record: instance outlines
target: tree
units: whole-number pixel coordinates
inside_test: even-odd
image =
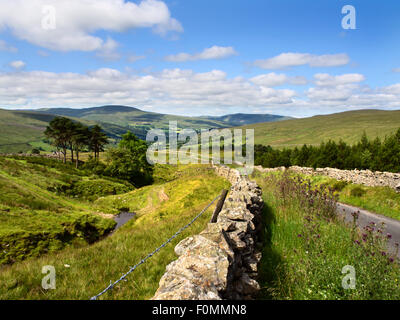
[[[66,159],[67,151],[68,147],[72,144],[70,143],[72,131],[71,129],[74,125],[70,119],[63,117],[55,117],[49,124],[44,132],[47,138],[49,138],[54,146],[63,153],[63,162],[66,163]]]
[[[146,157],[147,146],[146,142],[139,140],[132,132],[127,132],[123,137],[117,148],[110,149],[107,153],[107,160],[108,166],[106,170],[109,175],[115,177],[128,180],[134,185],[138,187],[151,183],[152,181],[153,166],[148,163]]]
[[[90,148],[94,153],[95,160],[99,160],[99,156],[100,152],[104,151],[104,146],[108,144],[109,143],[107,135],[104,133],[99,125],[95,125],[94,127],[90,129],[90,139],[89,146]]]
[[[90,139],[90,133],[89,128],[79,123],[76,123],[74,133],[72,134],[71,141],[71,150],[75,150],[76,158],[76,168],[80,167],[79,166],[79,152],[82,151],[85,146],[89,145]]]

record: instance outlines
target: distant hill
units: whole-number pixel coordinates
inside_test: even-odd
[[[229,126],[238,126],[251,124],[260,123],[280,121],[287,120],[293,118],[278,115],[264,114],[250,114],[236,113],[238,114],[233,114],[222,116],[212,117],[214,116],[206,116],[202,118],[223,122],[229,124]]]
[[[49,121],[55,116],[25,111],[9,111],[0,109],[0,152],[25,152],[31,150],[33,145],[40,145],[44,136],[43,133]]]
[[[111,125],[130,130],[140,138],[145,139],[147,131],[153,128],[168,130],[170,121],[177,121],[178,125],[178,129],[191,128],[196,130],[205,129],[216,129],[261,122],[276,121],[287,119],[287,117],[265,114],[239,114],[227,115],[219,117],[188,117],[164,114],[143,111],[139,109],[131,107],[116,105],[79,109],[62,108],[40,109],[36,111],[48,114],[59,115],[69,117],[73,117],[96,122],[106,128]]]
[[[136,129],[139,136],[145,137],[147,131],[153,128],[168,129],[169,121],[178,121],[178,128],[185,128],[189,127],[194,129],[209,128],[218,128],[227,127],[226,124],[218,121],[192,117],[187,117],[163,114],[143,111],[136,108],[116,105],[117,106],[107,106],[79,109],[60,108],[48,109],[42,109],[36,110],[39,112],[70,117],[70,116],[82,119],[93,121],[102,124],[106,123],[120,126],[133,131]]]
[[[46,151],[50,151],[54,148],[42,141],[45,137],[44,132],[48,124],[57,115],[39,112],[29,111],[24,111],[6,110],[0,109],[0,153],[11,153],[26,152],[30,151],[34,148],[41,148]],[[102,127],[110,138],[115,140],[120,138],[122,134],[126,133],[126,129],[112,124],[103,124]],[[72,117],[68,117],[89,126],[97,124],[96,122]]]
[[[64,108],[53,108],[23,111],[17,110],[4,110],[0,109],[0,152],[26,152],[39,147],[47,151],[52,150],[52,147],[43,142],[44,136],[43,132],[50,121],[57,116],[64,116],[89,126],[97,123],[101,125],[109,137],[116,141],[129,130],[142,139],[145,139],[148,131],[153,128],[158,128],[167,130],[170,121],[178,121],[178,129],[191,128],[196,130],[203,129],[216,129],[229,127],[241,124],[240,117],[244,118],[246,123],[251,122],[250,117],[255,121],[260,119],[260,114],[256,117],[244,114],[220,117],[220,120],[216,119],[203,117],[187,117],[155,113],[143,111],[136,108],[116,105],[108,106],[78,109]],[[266,115],[265,121],[274,120],[280,117]]]
[[[57,115],[68,117],[88,125],[99,123],[111,138],[116,142],[128,129],[144,140],[148,130],[154,128],[168,129],[169,122],[174,120],[178,122],[179,129],[187,128],[204,129],[233,127],[244,128],[254,128],[256,143],[278,147],[293,147],[308,144],[316,145],[329,139],[337,140],[341,139],[349,143],[357,142],[365,130],[369,137],[374,138],[378,136],[382,138],[386,135],[392,133],[400,127],[400,111],[362,110],[346,112],[300,119],[293,119],[285,120],[285,117],[270,115],[235,114],[218,117],[186,117],[147,112],[135,108],[123,106],[105,106],[93,108],[77,109],[62,108],[25,111],[0,110],[0,152],[10,152],[29,151],[34,147],[41,147],[46,150],[52,150],[50,146],[43,143],[43,132],[49,121]],[[243,121],[253,123],[238,127]],[[266,119],[274,122],[256,123]]]
[[[239,128],[251,128],[255,129],[255,143],[274,146],[279,148],[301,146],[305,144],[317,145],[324,141],[331,139],[337,141],[341,139],[346,142],[352,144],[360,140],[364,130],[370,138],[380,137],[382,138],[400,128],[400,110],[393,111],[371,110],[359,110],[327,115],[314,116],[309,118],[295,119],[270,123],[265,123],[243,126]]]

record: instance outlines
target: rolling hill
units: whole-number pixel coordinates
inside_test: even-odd
[[[229,127],[229,125],[224,122],[200,118],[169,115],[143,111],[136,108],[124,106],[106,106],[90,108],[78,109],[63,108],[41,109],[37,110],[38,112],[69,117],[73,117],[96,122],[102,124],[109,124],[123,127],[132,131],[142,138],[146,136],[146,132],[150,129],[155,128],[164,129],[168,129],[169,121],[178,121],[178,128],[192,128],[196,130],[204,128],[205,129]]]
[[[255,129],[255,144],[270,145],[277,148],[301,146],[305,144],[317,145],[330,139],[336,141],[342,140],[351,144],[357,142],[365,131],[369,138],[381,137],[382,138],[400,128],[400,110],[393,111],[371,110],[358,110],[327,115],[323,115],[299,119],[294,119],[277,122],[256,124],[239,127],[245,129]]]
[[[208,116],[202,117],[207,119],[212,120],[223,122],[229,124],[229,126],[238,126],[252,124],[270,122],[280,121],[292,119],[291,117],[287,117],[283,116],[268,114],[250,114],[236,113],[238,114],[233,114],[216,117]]]
[[[114,141],[118,140],[125,133],[129,130],[141,139],[145,139],[148,130],[155,128],[167,130],[170,121],[177,121],[179,130],[186,128],[192,128],[196,130],[205,129],[224,128],[261,121],[276,121],[285,118],[280,116],[239,114],[213,118],[214,117],[189,117],[170,115],[144,111],[131,107],[114,105],[90,108],[77,109],[65,108],[54,108],[24,111],[14,110],[4,110],[0,109],[0,153],[13,153],[30,151],[34,147],[40,147],[49,152],[52,148],[42,141],[44,137],[43,132],[50,121],[56,116],[64,116],[89,126],[97,123],[100,124],[109,137]]]
[[[35,110],[30,111],[0,110],[0,152],[24,152],[29,151],[34,147],[41,147],[45,150],[51,151],[51,147],[42,141],[44,137],[43,132],[48,123],[57,115],[65,116],[90,126],[99,123],[111,139],[117,141],[128,129],[144,140],[148,130],[154,128],[168,129],[169,121],[177,120],[179,129],[186,128],[203,129],[235,127],[241,122],[251,123],[237,128],[255,128],[255,143],[280,147],[293,147],[308,144],[316,145],[329,139],[337,140],[341,139],[349,143],[353,143],[359,140],[364,130],[370,138],[382,137],[397,130],[400,126],[400,111],[362,110],[298,119],[286,119],[282,116],[266,115],[237,114],[218,117],[186,117],[146,112],[135,108],[123,106],[104,106],[94,108],[78,109],[60,108]],[[256,123],[267,120],[272,122]]]
[[[6,110],[0,109],[0,153],[10,153],[27,152],[35,148],[41,148],[46,151],[54,149],[43,141],[45,137],[43,132],[48,124],[56,115],[32,111],[22,111]],[[106,123],[101,125],[111,139],[112,140],[120,139],[119,138],[122,134],[126,133],[127,129],[116,125]],[[97,122],[76,118],[71,116],[70,118],[89,126],[95,125]]]

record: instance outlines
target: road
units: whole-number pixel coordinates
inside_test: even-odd
[[[389,251],[390,250],[396,251],[396,243],[400,243],[400,221],[374,213],[355,207],[341,203],[337,203],[337,210],[338,214],[344,217],[345,221],[348,222],[353,223],[353,218],[352,213],[359,212],[359,217],[357,222],[357,226],[361,229],[368,225],[371,221],[379,225],[383,222],[385,226],[384,234],[391,234],[392,238],[388,242]],[[398,257],[400,257],[400,252],[398,252]]]

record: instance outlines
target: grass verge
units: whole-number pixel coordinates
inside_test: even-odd
[[[334,196],[322,187],[316,188],[310,184],[298,181],[292,177],[279,174],[267,174],[256,171],[253,176],[262,189],[265,203],[264,220],[265,224],[263,257],[259,268],[260,284],[262,288],[259,299],[296,300],[348,300],[381,299],[400,299],[399,262],[385,250],[385,235],[379,227],[371,225],[361,232],[346,225],[333,215],[334,203]],[[347,274],[342,272],[347,265],[353,267],[355,272],[355,289],[344,289],[343,282],[349,284]]]

